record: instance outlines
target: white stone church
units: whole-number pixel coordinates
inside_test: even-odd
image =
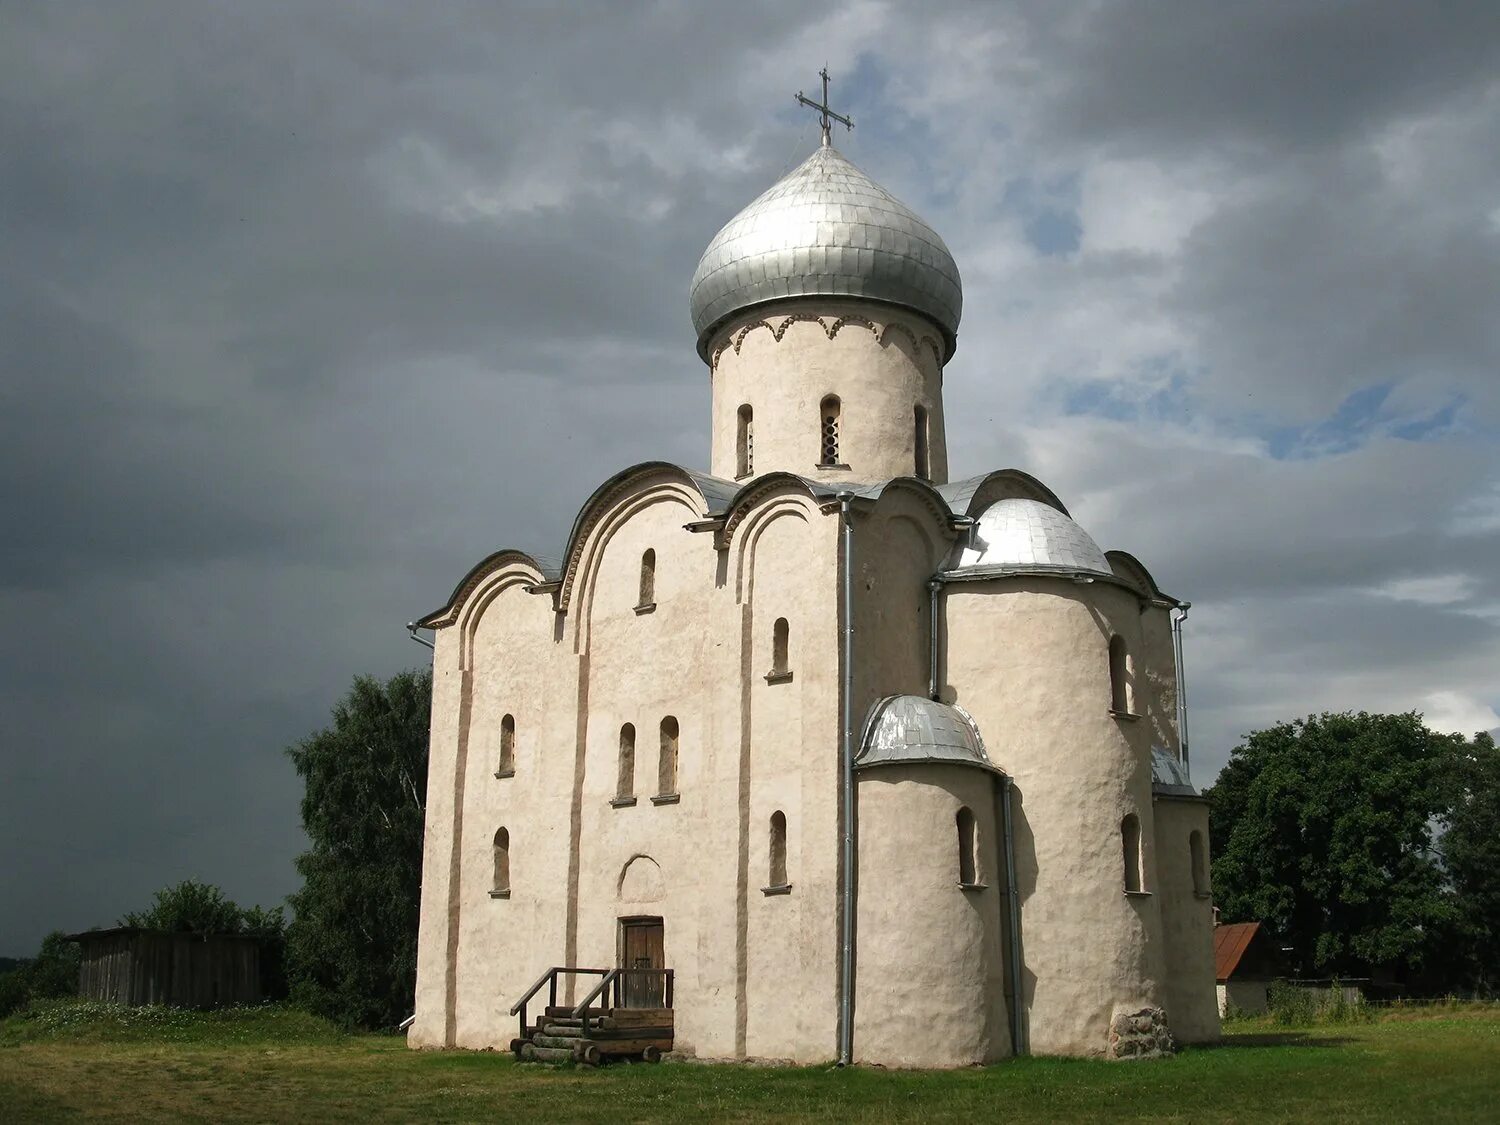
[[[529,1008],[665,1009],[673,1050],[699,1056],[954,1067],[1024,1053],[1121,1057],[1218,1037],[1205,802],[1188,782],[1178,623],[1184,610],[1129,553],[1102,550],[1044,484],[1017,468],[948,481],[943,372],[955,349],[962,301],[959,271],[940,235],[827,143],[821,148],[732,219],[707,245],[691,285],[691,312],[712,392],[710,472],[648,461],[605,480],[578,512],[556,568],[513,549],[484,558],[418,627],[434,630],[434,689],[415,1019],[408,1040],[417,1047],[518,1048],[530,1031],[511,1010],[529,994]]]

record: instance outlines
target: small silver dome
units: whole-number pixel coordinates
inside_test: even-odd
[[[974,721],[962,708],[911,695],[883,697],[871,708],[860,749],[855,761],[856,768],[908,763],[943,762],[993,769]]]
[[[691,286],[691,311],[702,354],[712,331],[728,317],[747,308],[778,298],[821,295],[857,297],[887,302],[915,310],[936,322],[943,330],[950,355],[961,315],[962,297],[958,269],[944,242],[926,223],[832,147],[825,145],[746,207],[714,236],[698,265]]]
[[[959,568],[978,567],[1052,567],[1065,570],[1113,574],[1104,554],[1088,534],[1070,517],[1041,501],[1023,498],[1008,498],[992,504],[979,516],[971,545],[962,549],[958,564]]]

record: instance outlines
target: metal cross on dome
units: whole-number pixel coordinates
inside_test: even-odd
[[[826,66],[819,71],[822,82],[822,102],[816,102],[808,98],[800,90],[795,97],[800,104],[819,111],[822,130],[822,146],[831,146],[830,127],[830,120],[838,121],[851,130],[854,126],[853,121],[847,117],[834,112],[828,106],[829,76]]]

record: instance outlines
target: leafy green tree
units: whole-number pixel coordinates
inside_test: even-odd
[[[153,906],[144,911],[127,913],[120,920],[119,925],[167,932],[186,932],[202,934],[232,934],[240,932],[244,924],[244,913],[239,906],[227,898],[219,887],[192,879],[155,892]]]
[[[1305,976],[1368,976],[1383,970],[1405,977],[1442,971],[1443,935],[1452,933],[1458,916],[1434,848],[1434,826],[1443,815],[1453,741],[1427,730],[1418,714],[1378,715],[1345,713],[1313,716],[1252,733],[1233,753],[1210,791],[1214,889],[1225,920],[1261,920],[1289,947],[1294,970]]]
[[[36,957],[21,962],[14,969],[0,975],[0,1018],[20,1009],[34,1000],[76,995],[79,979],[80,952],[76,943],[69,942],[59,930],[46,935]]]
[[[1441,855],[1457,897],[1459,939],[1470,970],[1468,984],[1491,994],[1500,983],[1500,750],[1490,734],[1481,732],[1470,743],[1461,744],[1454,755],[1450,806],[1447,815],[1448,827],[1440,842]]]
[[[430,671],[407,671],[384,683],[360,676],[333,712],[333,724],[287,750],[305,784],[301,818],[312,847],[296,861],[305,885],[289,899],[296,917],[288,928],[288,971],[294,1000],[340,1023],[373,1028],[397,1024],[413,1007],[432,681]]]

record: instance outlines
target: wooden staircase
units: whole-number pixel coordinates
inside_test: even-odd
[[[518,1060],[527,1062],[600,1064],[610,1059],[635,1058],[654,1063],[673,1048],[674,1016],[672,1006],[672,969],[617,968],[608,970],[555,967],[547,971],[510,1011],[520,1017],[520,1034],[510,1045]],[[601,975],[600,983],[575,1007],[557,1004],[557,977],[570,975]],[[534,1025],[527,1022],[528,1003],[545,986],[549,987],[549,1002]],[[641,1000],[656,1001],[654,1006],[641,1006]],[[610,1006],[595,1005],[602,997]]]

